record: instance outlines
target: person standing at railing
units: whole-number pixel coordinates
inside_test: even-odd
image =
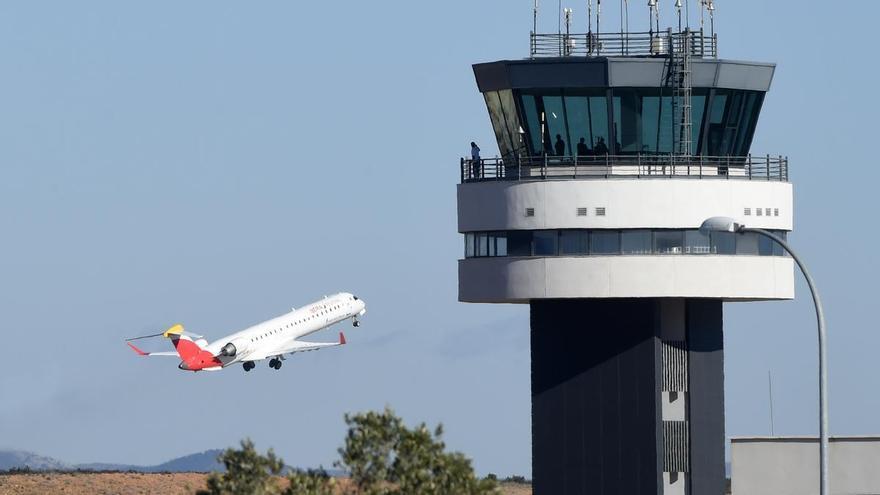
[[[560,134],[556,134],[556,140],[554,146],[556,156],[560,156],[561,157],[565,155],[566,145],[565,141],[562,139]]]
[[[585,142],[585,138],[581,137],[577,145],[577,156],[580,158],[584,157],[590,154],[590,151],[588,147]]]
[[[480,149],[475,142],[471,142],[471,178],[479,178],[481,164]]]
[[[595,146],[594,150],[596,155],[600,156],[604,156],[608,154],[609,150],[605,142],[604,137],[598,137],[598,140]]]

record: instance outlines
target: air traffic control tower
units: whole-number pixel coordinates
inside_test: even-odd
[[[783,235],[792,230],[792,192],[787,158],[751,152],[756,123],[774,74],[775,64],[719,59],[715,34],[700,29],[654,30],[644,33],[532,34],[530,58],[476,64],[473,68],[478,88],[485,98],[501,157],[461,161],[461,183],[457,186],[458,228],[466,245],[459,266],[459,301],[530,305],[533,484],[536,495],[658,495],[663,494],[722,495],[725,478],[723,356],[723,303],[790,299],[794,297],[793,260],[765,239],[749,234],[701,233],[698,226],[709,217],[724,216]]]

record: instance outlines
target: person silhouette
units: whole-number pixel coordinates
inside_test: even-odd
[[[481,165],[480,149],[475,142],[471,142],[471,166],[472,170],[471,174],[471,178],[479,178],[480,165]]]
[[[597,155],[608,155],[609,150],[605,142],[604,137],[599,137],[596,145],[594,150]]]
[[[577,145],[577,155],[580,156],[585,156],[589,155],[589,149],[585,142],[585,138],[580,138],[580,139]]]
[[[561,156],[565,155],[565,151],[566,145],[564,140],[562,140],[561,135],[557,133],[556,140],[554,146],[556,155]]]

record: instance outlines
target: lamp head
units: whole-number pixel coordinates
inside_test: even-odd
[[[700,233],[707,234],[711,232],[725,232],[734,233],[738,232],[746,226],[737,223],[734,219],[727,217],[722,217],[712,217],[705,220],[700,227]]]

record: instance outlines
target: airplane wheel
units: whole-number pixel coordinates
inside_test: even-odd
[[[282,365],[282,361],[281,360],[277,360],[274,369],[279,371]]]
[[[360,322],[358,321],[354,321],[353,324],[354,327],[358,327],[360,326]]]
[[[243,367],[244,371],[249,372],[251,369],[250,363],[249,362],[245,362],[244,364],[243,362]]]
[[[270,368],[276,368],[277,360],[273,358],[273,359],[270,360],[269,365]]]

